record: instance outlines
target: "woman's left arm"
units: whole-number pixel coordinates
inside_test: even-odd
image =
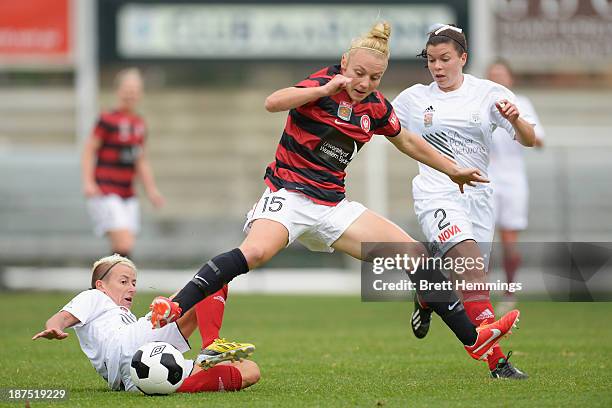
[[[495,106],[503,117],[510,122],[515,131],[516,139],[523,145],[527,147],[532,147],[536,145],[536,136],[534,126],[520,117],[520,113],[516,105],[506,99],[502,99],[501,101],[496,102]]]

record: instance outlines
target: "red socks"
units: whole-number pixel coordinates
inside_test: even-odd
[[[489,324],[495,321],[494,312],[490,300],[481,300],[477,301],[464,301],[464,307],[468,316],[474,325],[478,326],[482,324]],[[500,358],[506,358],[498,344],[493,349],[493,353],[488,357],[487,362],[490,370],[495,369]],[[467,297],[465,292],[463,296]]]
[[[241,389],[242,385],[242,376],[239,369],[230,365],[217,365],[207,370],[203,370],[186,378],[181,386],[177,391],[185,393],[225,391],[236,391]],[[213,340],[219,337],[219,333],[222,323],[225,305],[228,293],[228,286],[225,284],[223,288],[196,304],[195,308],[199,330],[202,338],[202,348],[204,348],[213,342]]]
[[[202,348],[204,348],[213,342],[214,339],[219,338],[219,332],[221,328],[224,312],[225,304],[228,294],[228,286],[224,284],[223,288],[196,304],[196,313],[198,325],[202,341]]]
[[[242,385],[242,376],[239,369],[230,365],[217,365],[207,370],[203,370],[186,378],[177,392],[187,393],[204,392],[233,391],[237,391],[241,389]]]

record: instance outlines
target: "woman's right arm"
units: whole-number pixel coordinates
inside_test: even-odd
[[[32,341],[42,337],[49,339],[56,339],[61,340],[69,336],[63,331],[65,328],[70,327],[80,322],[77,318],[70,313],[64,310],[57,313],[50,318],[48,320],[45,325],[45,329],[32,337]]]
[[[276,91],[267,97],[265,101],[265,109],[270,112],[277,112],[289,110],[306,104],[322,97],[335,95],[343,90],[351,82],[351,78],[346,77],[342,75],[335,75],[329,82],[322,86],[318,87],[309,87],[305,88],[291,87],[281,89]]]

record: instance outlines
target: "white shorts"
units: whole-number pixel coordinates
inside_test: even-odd
[[[311,251],[328,252],[334,252],[331,246],[366,209],[362,204],[344,199],[335,206],[328,206],[315,203],[305,195],[283,189],[273,192],[268,187],[261,198],[247,214],[247,220],[244,227],[244,232],[248,233],[253,222],[258,219],[269,219],[281,223],[288,230],[288,245],[297,239]]]
[[[528,194],[529,196],[527,181],[524,177],[516,177],[515,179],[502,182],[497,182],[493,185],[494,191],[494,205],[496,220],[498,227],[505,230],[523,230],[527,228],[528,222]]]
[[[92,220],[95,234],[101,236],[110,231],[126,229],[132,231],[135,235],[139,230],[139,223],[140,217],[139,204],[137,198],[133,197],[125,199],[115,194],[96,196],[88,199],[87,202],[88,211]]]
[[[426,199],[414,199],[414,207],[418,220],[431,248],[432,256],[442,257],[457,243],[467,240],[474,240],[479,244],[481,251],[488,265],[494,233],[494,214],[492,206],[492,190],[487,190],[462,194],[458,191],[432,195]]]
[[[182,353],[189,351],[191,347],[178,328],[176,321],[158,329],[153,329],[150,321],[146,317],[142,317],[135,323],[126,326],[121,329],[116,338],[117,344],[117,348],[109,351],[119,356],[119,377],[126,391],[137,391],[137,389],[131,380],[130,373],[130,366],[132,357],[138,348],[150,342],[159,341],[169,343]],[[193,369],[193,360],[185,360],[185,364],[183,368],[183,378],[187,378],[191,373]],[[110,379],[111,367],[107,367],[109,370],[109,381]],[[112,357],[108,360],[112,361]]]

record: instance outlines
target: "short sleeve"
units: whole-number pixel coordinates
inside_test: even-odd
[[[496,103],[501,100],[506,99],[516,105],[516,96],[508,89],[500,85],[496,85],[492,90],[489,98],[487,102],[489,106],[492,128],[493,131],[496,127],[500,127],[507,131],[507,132],[512,139],[516,139],[515,131],[511,123],[503,117],[497,108]]]
[[[409,125],[410,117],[410,101],[405,92],[402,92],[393,100],[392,105],[399,121],[403,128],[410,129]]]
[[[101,140],[105,140],[108,137],[109,133],[109,129],[110,125],[102,114],[98,119],[94,128],[93,133],[94,137]]]
[[[529,99],[523,96],[517,95],[517,104],[521,118],[534,126],[534,130],[537,138],[541,140],[545,139],[545,131],[533,106]]]
[[[138,144],[143,146],[146,142],[148,137],[148,129],[147,125],[145,121],[142,117],[138,116],[134,124],[134,128],[136,133],[139,137],[138,140]]]
[[[103,296],[107,296],[95,289],[91,289],[80,293],[60,310],[68,312],[78,319],[81,323],[76,324],[75,327],[81,326],[91,321],[97,314],[101,310],[104,300]]]
[[[310,76],[294,85],[295,87],[304,88],[317,87],[322,86],[329,82],[331,78],[327,77],[316,77]]]
[[[313,88],[325,85],[332,78],[326,77],[316,76],[316,73],[310,76],[294,85],[294,87],[301,88]],[[317,104],[320,99],[316,99],[305,104],[301,107],[311,107]]]
[[[385,136],[389,137],[393,137],[400,133],[402,127],[392,105],[389,101],[385,99],[386,113],[380,120],[377,128],[373,129],[374,133]]]

